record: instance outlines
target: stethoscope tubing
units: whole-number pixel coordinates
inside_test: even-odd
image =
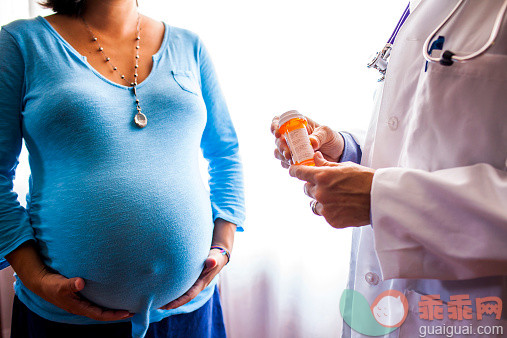
[[[505,14],[507,10],[507,0],[505,0],[497,16],[492,30],[489,38],[487,42],[479,49],[471,54],[459,56],[453,54],[450,60],[461,62],[468,61],[477,57],[481,55],[487,51],[490,47],[494,45],[495,41],[498,36]],[[433,57],[429,54],[429,50],[428,48],[431,42],[436,36],[440,30],[444,27],[466,0],[460,0],[458,3],[450,13],[434,31],[429,35],[427,39],[423,45],[423,55],[426,60],[430,62],[440,62],[442,58]]]

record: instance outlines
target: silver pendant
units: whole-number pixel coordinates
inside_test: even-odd
[[[137,126],[141,128],[144,128],[147,124],[147,118],[144,114],[139,111],[135,116],[134,121]]]

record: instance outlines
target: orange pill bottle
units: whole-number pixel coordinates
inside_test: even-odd
[[[291,153],[293,163],[297,165],[305,165],[314,166],[314,151],[310,141],[306,127],[308,123],[305,117],[301,114],[294,110],[291,110],[281,115],[279,122],[279,131],[284,136]]]

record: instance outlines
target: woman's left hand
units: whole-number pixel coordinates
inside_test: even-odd
[[[223,254],[219,249],[211,249],[208,256],[204,264],[204,268],[199,277],[192,287],[184,294],[180,297],[174,300],[159,309],[165,310],[169,310],[177,308],[189,302],[197,296],[200,292],[206,288],[228,262],[229,258],[228,256]],[[232,250],[234,239],[234,235],[236,231],[236,225],[220,218],[216,218],[213,233],[212,246],[218,246],[227,249],[230,253]]]
[[[202,290],[208,286],[215,277],[222,269],[228,262],[228,257],[222,254],[220,250],[216,249],[211,249],[208,257],[205,262],[205,266],[202,272],[197,280],[191,288],[184,294],[180,297],[174,300],[159,309],[165,310],[169,310],[177,308],[189,302],[197,296]]]

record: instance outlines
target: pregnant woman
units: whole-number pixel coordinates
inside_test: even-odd
[[[56,0],[45,2],[58,14],[8,23],[0,33],[0,257],[5,257],[17,274],[12,333],[13,337],[221,337],[225,334],[216,285],[217,275],[229,259],[235,231],[240,230],[244,217],[242,178],[237,139],[208,54],[197,36],[139,14],[135,0]],[[23,138],[29,153],[31,176],[26,210],[18,204],[12,183]],[[202,182],[198,162],[201,151],[209,163],[209,192]]]

